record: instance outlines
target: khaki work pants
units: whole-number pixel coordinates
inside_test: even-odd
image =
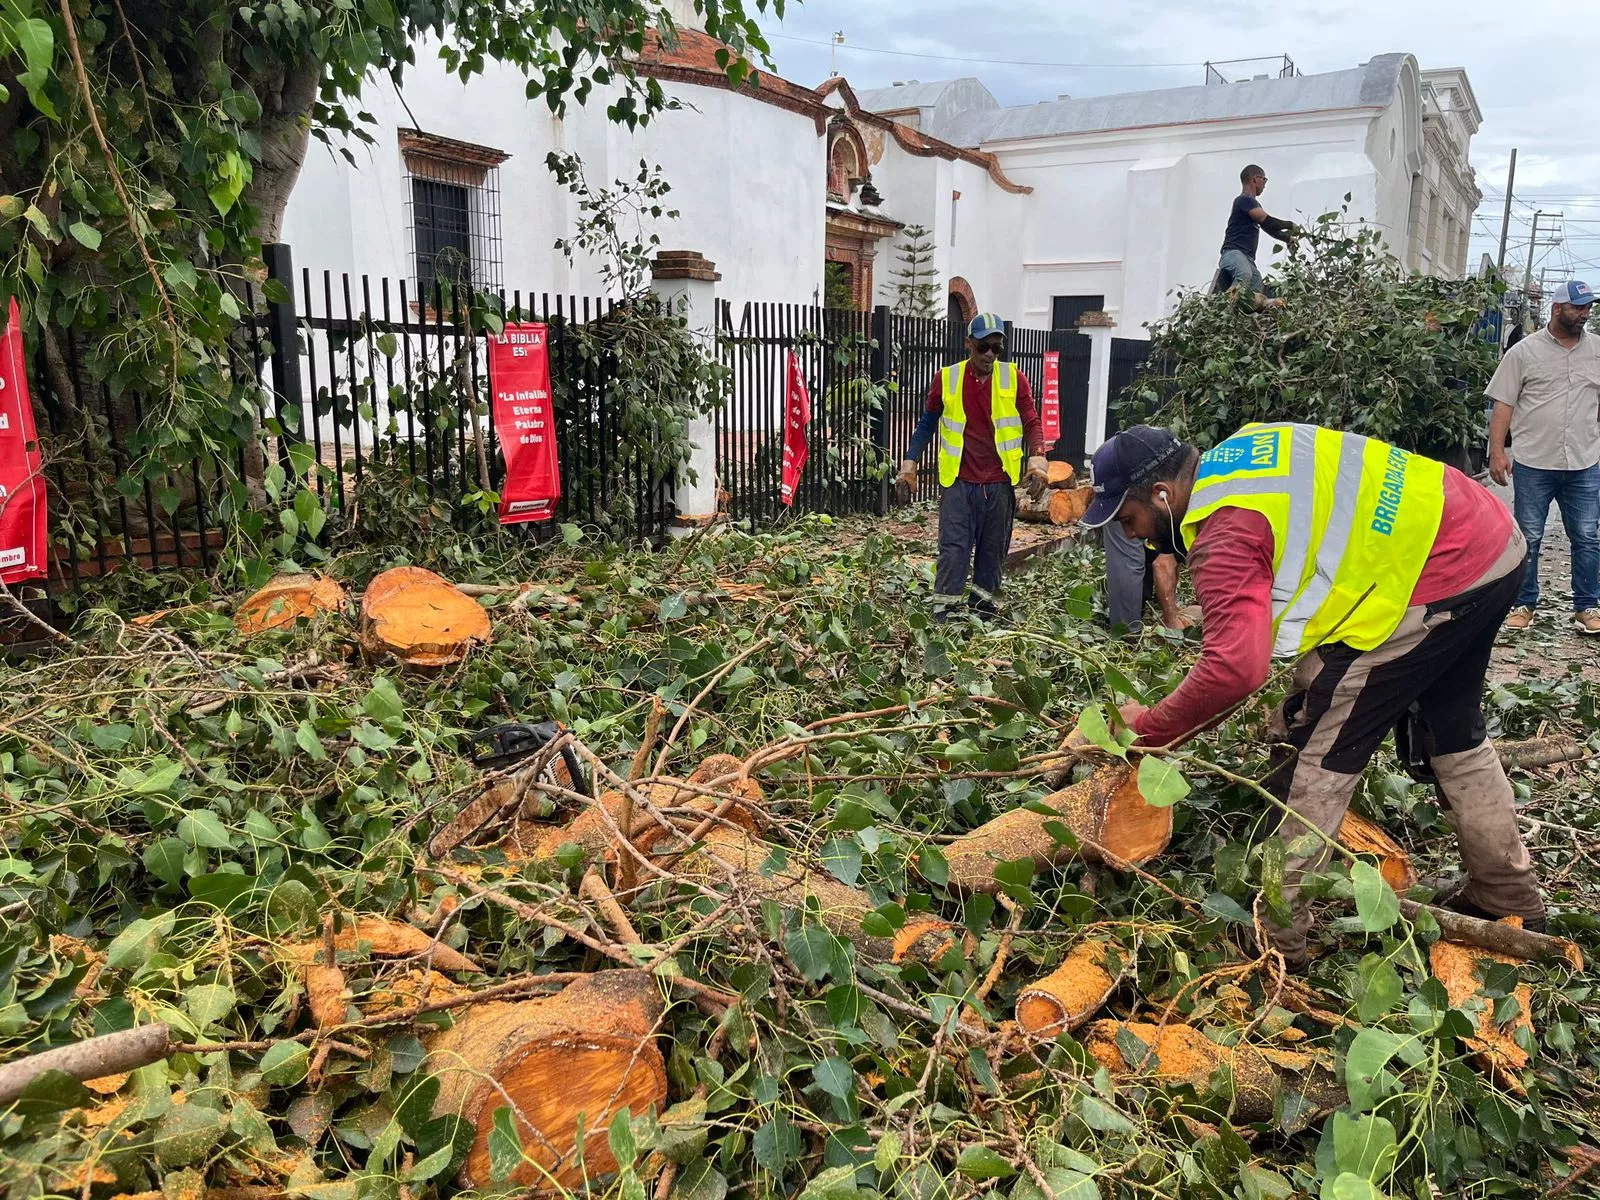
[[[1486,732],[1481,702],[1493,642],[1519,590],[1527,547],[1520,533],[1514,531],[1502,555],[1474,585],[1454,598],[1409,609],[1392,637],[1369,652],[1334,643],[1309,652],[1296,664],[1289,693],[1271,721],[1274,739],[1288,746],[1265,785],[1302,819],[1285,818],[1279,833],[1290,845],[1309,831],[1307,822],[1331,837],[1338,832],[1361,772],[1391,730],[1416,705],[1431,735],[1429,755],[1469,879],[1463,899],[1492,914],[1541,919],[1544,909],[1534,869],[1517,829],[1512,789]],[[1329,850],[1324,843],[1316,854],[1290,857],[1286,864],[1284,898],[1295,918],[1290,926],[1267,925],[1267,934],[1292,967],[1306,962],[1309,909],[1297,900],[1304,875],[1325,865]]]

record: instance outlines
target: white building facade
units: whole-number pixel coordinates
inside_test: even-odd
[[[1170,311],[1180,290],[1210,283],[1241,166],[1259,162],[1270,178],[1263,205],[1276,216],[1304,222],[1347,202],[1349,219],[1378,226],[1396,257],[1417,272],[1463,275],[1471,217],[1480,197],[1467,156],[1481,117],[1464,71],[1423,71],[1409,54],[1385,54],[1347,71],[1002,107],[975,78],[856,92],[841,78],[812,89],[759,71],[747,88],[730,88],[710,38],[686,28],[675,45],[647,50],[638,65],[680,106],[634,132],[606,120],[604,94],[560,119],[524,95],[522,78],[498,64],[464,85],[424,46],[400,96],[384,81],[363,98],[374,141],[310,154],[288,207],[283,232],[299,268],[406,282],[412,298],[444,277],[511,291],[598,295],[606,288],[597,261],[569,261],[554,248],[581,214],[545,165],[551,151],[579,154],[594,188],[639,175],[641,160],[661,168],[677,219],[642,221],[666,249],[696,250],[717,265],[721,298],[816,303],[828,294],[863,308],[895,302],[895,272],[909,225],[928,228],[940,287],[952,316],[992,310],[1026,327],[1072,328],[1084,312],[1102,311],[1127,338]],[[1271,275],[1271,240],[1263,237],[1260,264]]]

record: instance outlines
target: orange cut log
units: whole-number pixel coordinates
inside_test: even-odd
[[[364,949],[374,957],[403,958],[416,957],[430,959],[433,966],[441,970],[475,972],[480,970],[479,966],[460,952],[435,940],[425,931],[407,923],[379,916],[366,915],[346,923],[334,938],[336,951],[355,952]],[[314,963],[323,946],[323,940],[285,944],[282,949],[288,956],[304,964]]]
[[[610,1121],[623,1108],[640,1115],[648,1108],[664,1109],[669,1083],[655,1034],[665,1011],[656,981],[643,971],[611,970],[575,982],[554,996],[511,1003],[488,1003],[461,1009],[453,1027],[431,1039],[426,1068],[442,1082],[433,1115],[459,1114],[476,1129],[475,1141],[457,1178],[469,1188],[530,1188],[546,1193],[579,1188],[614,1174],[618,1167],[607,1140]],[[510,1106],[526,1158],[502,1181],[492,1179],[489,1140],[496,1111]]]
[[[488,614],[477,602],[434,573],[417,567],[398,567],[382,573],[370,582],[362,598],[362,641],[370,653],[391,655],[407,665],[428,668],[450,665],[461,661],[475,644],[488,643],[492,632]]]
[[[1030,497],[1025,490],[1018,489],[1016,515],[1019,520],[1063,526],[1074,523],[1086,509],[1088,501],[1081,497],[1079,490],[1050,489],[1037,499]]]
[[[1337,835],[1339,844],[1352,852],[1377,856],[1380,873],[1398,895],[1404,896],[1418,880],[1409,856],[1384,829],[1353,811],[1347,811]]]
[[[1519,1075],[1529,1062],[1529,1054],[1515,1040],[1515,1030],[1525,1029],[1532,1033],[1530,985],[1519,983],[1512,993],[1519,1006],[1519,1014],[1506,1025],[1497,1025],[1493,1019],[1497,1001],[1484,995],[1476,969],[1481,961],[1516,964],[1518,960],[1454,942],[1439,940],[1430,948],[1430,964],[1433,974],[1444,984],[1452,1008],[1461,1008],[1476,996],[1484,1007],[1477,1017],[1478,1034],[1465,1040],[1475,1059],[1501,1085],[1520,1094],[1525,1092]],[[1520,918],[1506,918],[1507,922],[1520,925]]]
[[[1015,1012],[1018,1027],[1034,1037],[1053,1038],[1062,1033],[1076,1030],[1100,1009],[1115,989],[1118,980],[1107,968],[1108,953],[1116,948],[1108,941],[1091,939],[1078,944],[1055,971],[1025,987],[1018,993]]]
[[[1070,487],[1075,476],[1075,468],[1071,463],[1050,461],[1047,468],[1049,487],[1054,489]]]
[[[554,859],[564,845],[577,845],[586,861],[611,857],[626,806],[625,794],[617,790],[604,791],[598,805],[591,804],[565,825],[538,827],[531,846],[531,857],[540,861]],[[690,812],[668,814],[668,820],[688,833],[721,804],[719,797],[701,795],[685,790],[667,779],[633,786],[657,809],[686,809]],[[759,806],[763,793],[754,779],[744,778],[717,785],[717,791],[739,799],[719,820],[755,832],[763,825]],[[664,851],[669,832],[636,805],[633,819],[634,845],[645,853],[660,845]],[[518,829],[518,837],[527,845],[530,830],[525,826]]]
[[[341,611],[348,600],[342,585],[332,579],[312,574],[296,574],[276,577],[244,602],[235,613],[234,622],[238,632],[247,636],[290,625],[300,618],[310,618],[320,613]]]
[[[1333,1109],[1347,1099],[1327,1061],[1315,1054],[1247,1044],[1225,1046],[1211,1040],[1197,1027],[1175,1022],[1163,1027],[1153,1023],[1100,1020],[1090,1025],[1082,1039],[1089,1054],[1115,1078],[1138,1077],[1169,1085],[1188,1085],[1202,1098],[1208,1095],[1219,1068],[1230,1068],[1233,1084],[1232,1115],[1237,1121],[1250,1122],[1272,1119],[1276,1098],[1283,1093],[1296,1094],[1309,1104],[1308,1115]]]
[[[1142,863],[1165,850],[1172,833],[1172,809],[1148,804],[1138,789],[1136,772],[1121,760],[1101,767],[1090,777],[1046,797],[1042,803],[1053,811],[1048,815],[1020,807],[1007,812],[952,842],[946,849],[950,885],[966,890],[995,892],[994,867],[1003,862],[1029,858],[1038,869],[1077,857],[1115,867]],[[1052,838],[1047,826],[1060,822],[1083,843],[1077,852]]]

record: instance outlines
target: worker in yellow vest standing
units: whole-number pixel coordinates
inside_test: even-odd
[[[1292,921],[1265,928],[1292,968],[1308,959],[1309,912],[1297,899],[1304,875],[1324,864],[1364,767],[1392,728],[1406,761],[1437,784],[1456,834],[1466,875],[1436,900],[1478,917],[1520,916],[1529,929],[1542,930],[1546,914],[1531,859],[1519,836],[1510,785],[1487,734],[1481,704],[1494,636],[1518,594],[1528,547],[1504,505],[1477,483],[1440,463],[1369,438],[1303,424],[1249,424],[1203,455],[1163,430],[1141,426],[1119,434],[1094,453],[1091,478],[1096,494],[1082,521],[1092,528],[1117,520],[1128,534],[1185,557],[1205,620],[1202,654],[1183,682],[1154,708],[1128,704],[1120,715],[1145,747],[1173,746],[1208,728],[1268,681],[1274,656],[1295,660],[1287,695],[1268,725],[1278,749],[1266,786],[1295,813],[1278,831],[1291,848],[1315,827],[1316,850],[1288,855],[1282,894]]]
[[[997,315],[983,312],[968,323],[966,360],[942,369],[930,386],[923,415],[913,433],[898,479],[915,489],[918,462],[937,430],[939,479],[942,489],[939,522],[939,555],[934,586],[939,619],[964,602],[970,572],[975,592],[972,607],[992,615],[1012,534],[1016,486],[1025,480],[1032,493],[1041,495],[1048,482],[1041,426],[1027,377],[1002,356],[1005,349],[1005,325]]]

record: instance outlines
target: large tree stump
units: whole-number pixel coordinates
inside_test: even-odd
[[[1071,486],[1075,476],[1075,467],[1069,462],[1052,461],[1047,464],[1048,487],[1055,489],[1067,488]]]
[[[994,867],[1003,862],[1027,858],[1041,869],[1075,857],[1116,867],[1142,863],[1163,851],[1171,838],[1172,809],[1149,805],[1138,789],[1136,771],[1120,760],[1100,767],[1089,778],[1047,796],[1042,803],[1052,810],[1048,815],[1018,806],[954,841],[946,849],[950,884],[965,890],[995,892]],[[1076,852],[1054,839],[1046,826],[1058,823],[1067,827],[1083,844]]]
[[[1089,1026],[1083,1041],[1091,1056],[1114,1077],[1139,1077],[1170,1085],[1189,1085],[1202,1097],[1208,1094],[1213,1073],[1223,1066],[1231,1067],[1234,1090],[1231,1113],[1237,1123],[1272,1119],[1280,1093],[1296,1094],[1310,1103],[1305,1119],[1339,1106],[1346,1098],[1329,1064],[1312,1054],[1247,1044],[1224,1046],[1211,1040],[1197,1027],[1174,1022],[1163,1028],[1153,1023],[1101,1020]]]
[[[1050,488],[1037,500],[1029,497],[1025,489],[1017,489],[1017,516],[1019,520],[1063,526],[1075,523],[1082,515],[1092,498],[1092,489],[1070,489]]]
[[[463,1186],[479,1189],[506,1186],[541,1190],[575,1189],[614,1173],[618,1167],[607,1140],[610,1118],[624,1107],[637,1115],[652,1105],[663,1108],[668,1088],[664,1061],[654,1038],[664,1010],[657,984],[645,971],[604,971],[574,983],[554,996],[511,1003],[488,1003],[461,1010],[454,1027],[431,1040],[426,1066],[442,1083],[433,1114],[459,1114],[476,1128],[476,1138],[458,1177]],[[526,1159],[499,1182],[491,1177],[489,1139],[496,1111],[510,1106]],[[584,1132],[583,1145],[577,1144],[580,1124]]]
[[[460,662],[475,644],[489,642],[492,630],[486,610],[443,578],[419,567],[399,567],[381,573],[368,584],[362,600],[362,639],[369,653],[392,656],[407,666],[435,668]]]
[[[1052,1038],[1080,1027],[1102,1007],[1116,987],[1117,979],[1106,967],[1108,952],[1118,948],[1107,941],[1092,939],[1078,944],[1056,970],[1022,989],[1018,994],[1015,1011],[1018,1026],[1033,1037]]]
[[[1337,842],[1346,849],[1357,853],[1377,856],[1380,873],[1398,895],[1405,895],[1417,882],[1417,876],[1409,856],[1385,830],[1353,811],[1347,811],[1337,835]]]
[[[1483,1007],[1476,1018],[1478,1034],[1464,1040],[1477,1062],[1500,1085],[1521,1094],[1525,1092],[1519,1075],[1529,1062],[1529,1054],[1515,1040],[1514,1033],[1521,1028],[1533,1033],[1531,1017],[1531,988],[1526,983],[1518,983],[1512,993],[1519,1006],[1519,1014],[1506,1025],[1496,1024],[1493,1016],[1498,1001],[1485,995],[1478,974],[1478,965],[1496,962],[1514,965],[1519,960],[1441,939],[1430,948],[1430,966],[1434,975],[1445,987],[1452,1008],[1462,1008],[1475,997]]]
[[[299,619],[312,617],[321,613],[342,611],[347,601],[346,592],[338,582],[328,578],[311,574],[295,574],[276,577],[239,606],[234,617],[235,626],[242,635],[250,636],[269,630],[291,625]]]

